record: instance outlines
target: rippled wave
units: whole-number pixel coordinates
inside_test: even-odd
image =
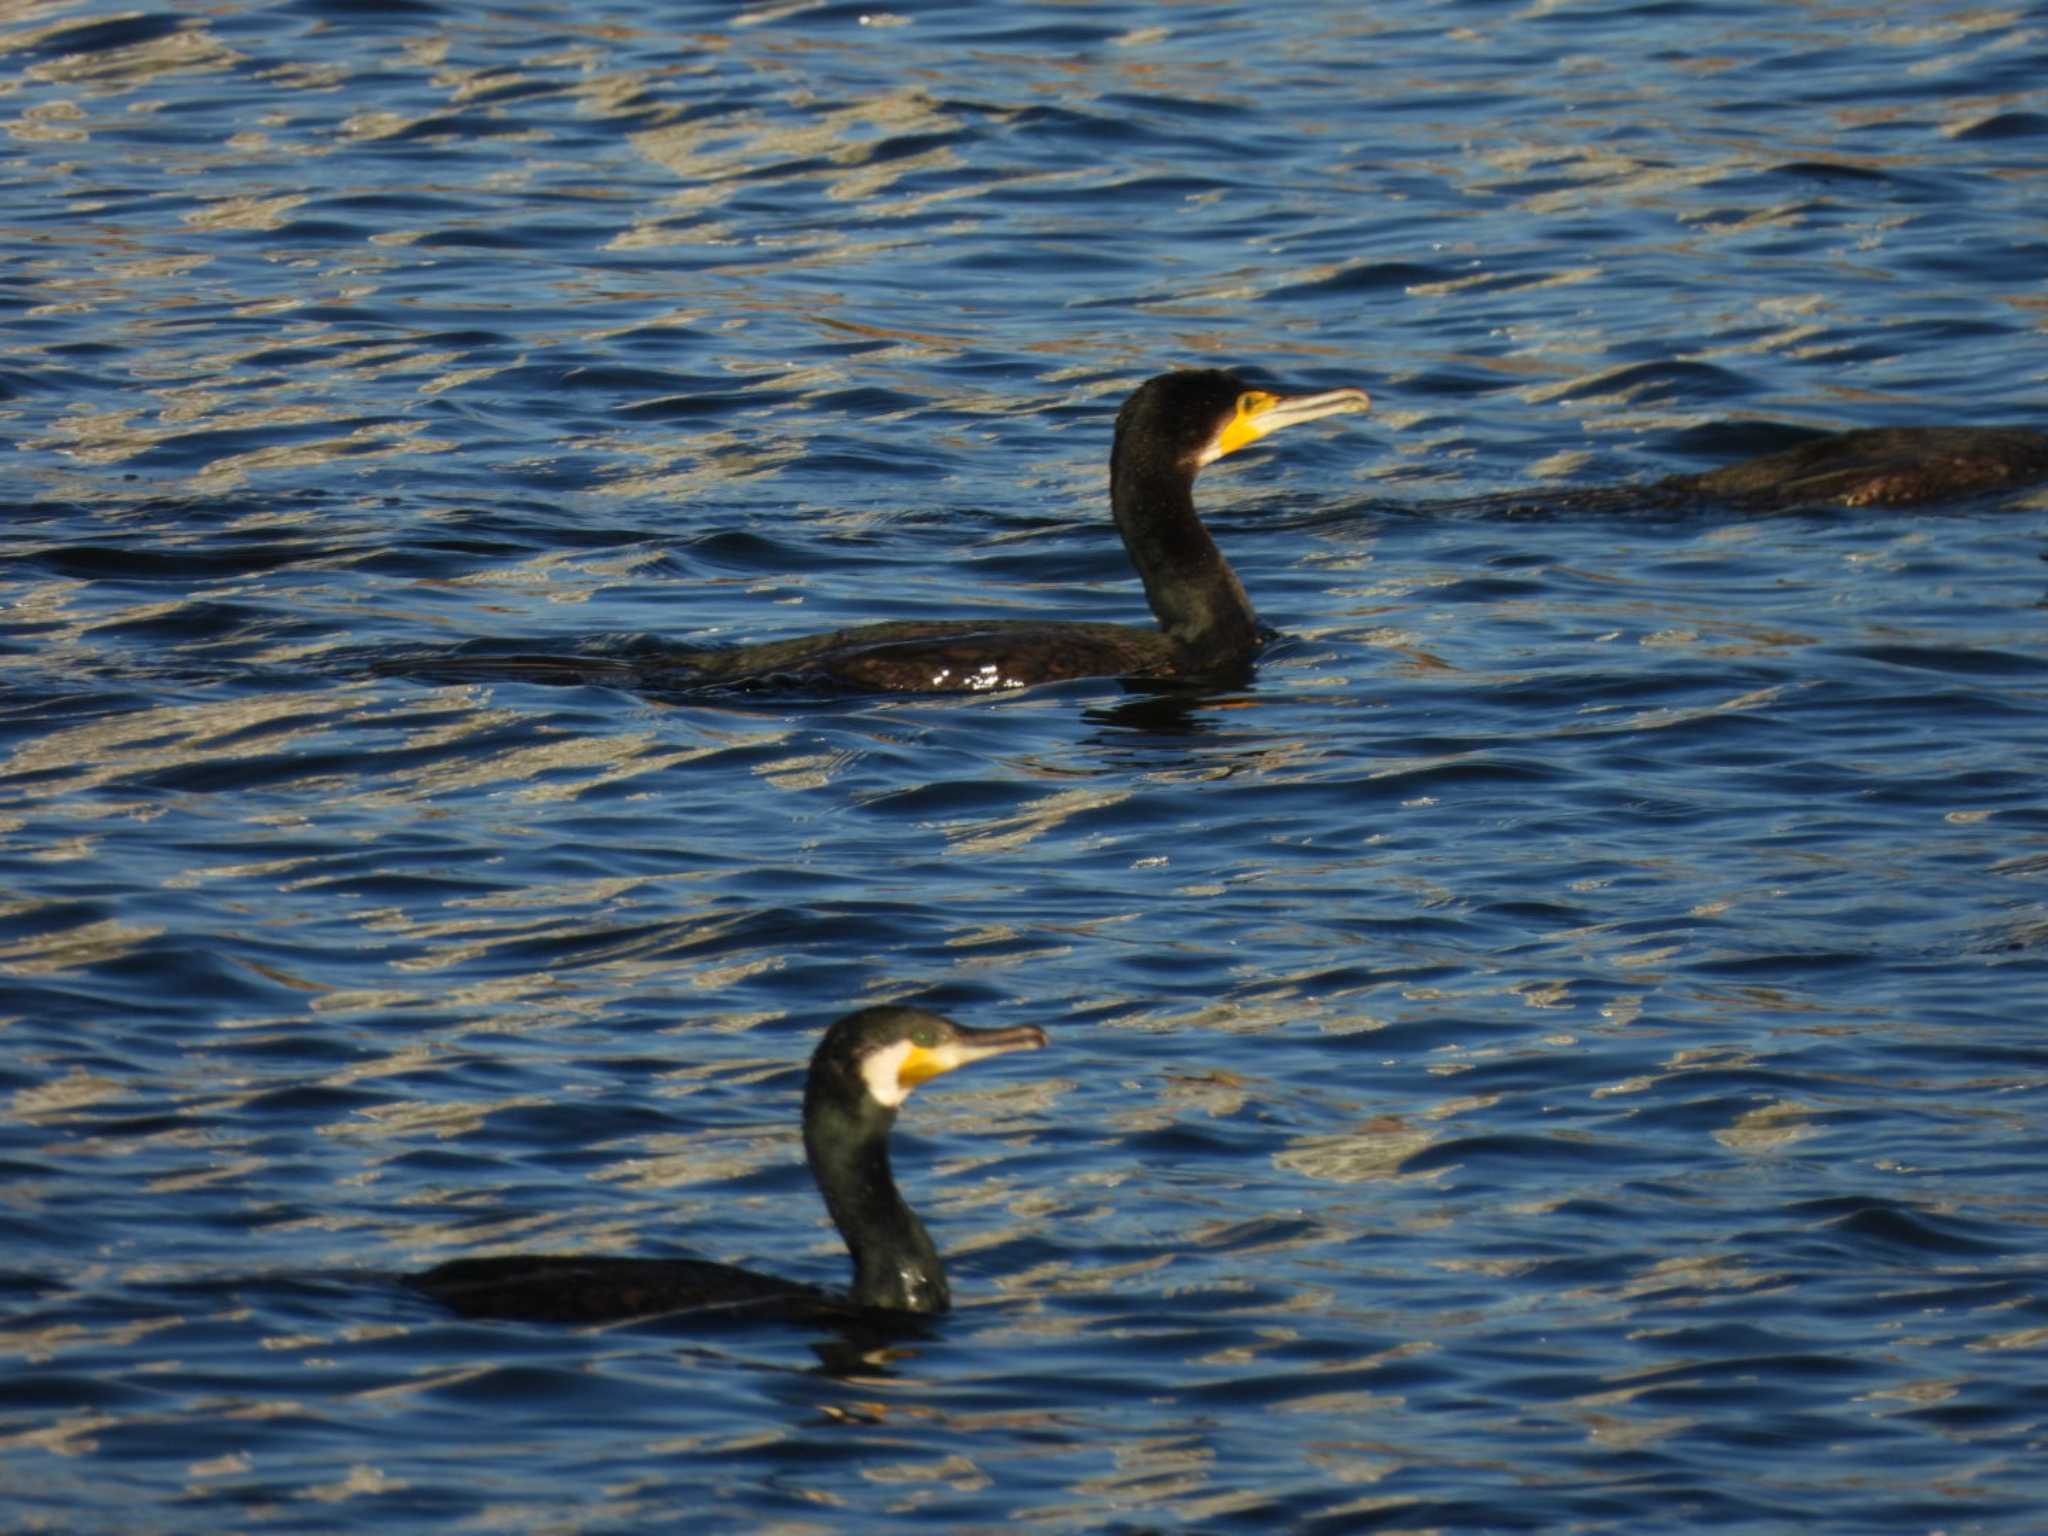
[[[2024,490],[1918,512],[1672,508],[1630,489],[1840,427],[2042,421],[2042,40],[2030,16],[1980,8],[1235,7],[453,6],[309,0],[148,13],[34,2],[0,10],[7,482],[0,538],[1,1526],[10,1529],[724,1529],[2033,1531],[2038,1522],[2048,742],[2043,497]],[[1301,387],[1369,386],[1376,415],[1205,474],[1204,511],[1279,641],[1242,688],[1154,693],[1096,681],[974,699],[722,699],[382,676],[380,658],[470,647],[741,643],[897,616],[1142,618],[1103,500],[1110,416],[1133,382],[1178,363],[1242,364]],[[922,1091],[904,1111],[897,1168],[946,1251],[959,1311],[907,1342],[655,1320],[585,1332],[455,1320],[394,1282],[448,1256],[503,1250],[700,1255],[836,1285],[846,1263],[802,1167],[796,1109],[814,1031],[854,1003],[901,999],[1054,1037],[1027,1065]]]

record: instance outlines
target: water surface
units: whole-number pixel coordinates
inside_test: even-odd
[[[1573,511],[1570,492],[1708,467],[1792,427],[2044,420],[2048,20],[2036,7],[1597,5],[365,6],[324,3],[123,9],[19,3],[0,13],[7,509],[0,580],[1,1526],[25,1531],[464,1530],[2035,1532],[2043,1505],[2048,1019],[2048,500],[2023,494],[1916,512]],[[1163,695],[1096,681],[966,700],[657,700],[600,688],[439,687],[373,673],[377,657],[475,640],[747,641],[902,615],[1136,619],[1142,602],[1104,515],[1109,420],[1126,390],[1167,365],[1230,363],[1298,387],[1367,386],[1376,414],[1302,428],[1203,476],[1210,523],[1281,642],[1243,689]],[[893,1349],[792,1329],[551,1329],[455,1321],[394,1284],[397,1273],[493,1249],[702,1255],[836,1284],[845,1262],[802,1169],[794,1116],[815,1031],[851,1005],[896,999],[1050,1031],[1054,1048],[929,1086],[905,1110],[897,1166],[949,1256],[958,1311]]]

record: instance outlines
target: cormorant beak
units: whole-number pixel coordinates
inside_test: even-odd
[[[1048,1042],[1044,1031],[1034,1024],[995,1029],[974,1029],[958,1025],[955,1037],[929,1049],[912,1044],[896,1070],[897,1082],[903,1093],[934,1077],[988,1057],[1017,1051],[1042,1049]]]
[[[1234,414],[1197,457],[1197,465],[1207,465],[1281,428],[1338,414],[1368,412],[1372,406],[1369,395],[1362,389],[1342,388],[1313,394],[1286,396],[1251,389],[1238,396]]]

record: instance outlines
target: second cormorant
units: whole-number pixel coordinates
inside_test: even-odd
[[[1034,1025],[978,1030],[917,1008],[878,1005],[841,1018],[827,1030],[811,1059],[803,1105],[803,1133],[807,1162],[854,1262],[853,1284],[844,1298],[815,1287],[710,1261],[561,1255],[506,1255],[452,1260],[407,1282],[464,1316],[548,1322],[600,1323],[665,1314],[694,1313],[725,1319],[766,1317],[854,1323],[895,1314],[938,1314],[950,1308],[950,1292],[941,1258],[920,1219],[905,1203],[893,1179],[887,1141],[899,1108],[914,1087],[936,1076],[990,1056],[1045,1047],[1046,1035]]]

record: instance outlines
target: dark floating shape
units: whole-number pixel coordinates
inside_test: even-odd
[[[1776,508],[1825,504],[1852,508],[1911,506],[2024,487],[2048,477],[2048,433],[2017,427],[1894,427],[1836,433],[1711,472],[1669,477],[1652,490],[1725,502],[1735,506]]]
[[[378,670],[436,681],[517,681],[608,685],[654,692],[771,688],[839,692],[976,693],[1092,676],[1219,680],[1243,675],[1267,637],[1242,586],[1195,511],[1191,485],[1202,467],[1284,427],[1371,408],[1365,391],[1349,388],[1291,396],[1255,388],[1226,371],[1189,370],[1154,377],[1132,394],[1118,414],[1110,466],[1111,510],[1159,626],[1153,630],[1118,624],[1038,620],[946,620],[879,623],[818,635],[729,649],[675,649],[639,656],[445,654],[383,663]]]
[[[678,1313],[702,1314],[703,1319],[851,1322],[945,1313],[951,1305],[943,1264],[922,1222],[903,1200],[892,1177],[887,1140],[899,1107],[914,1087],[935,1076],[990,1056],[1045,1047],[1047,1038],[1036,1025],[977,1030],[915,1007],[881,1006],[849,1014],[829,1027],[811,1059],[804,1101],[803,1126],[807,1161],[854,1262],[854,1284],[844,1297],[816,1287],[709,1261],[534,1255],[506,1255],[452,1260],[406,1282],[466,1317],[594,1324]]]
[[[1891,427],[1821,433],[1770,423],[1729,423],[1694,429],[1685,435],[1689,446],[1706,451],[1725,444],[1795,439],[1790,445],[1715,470],[1670,476],[1651,483],[1503,493],[1445,505],[1522,517],[1688,513],[1719,508],[1749,514],[1829,508],[1900,509],[1963,501],[2024,490],[2048,479],[2048,433],[2025,427]]]

